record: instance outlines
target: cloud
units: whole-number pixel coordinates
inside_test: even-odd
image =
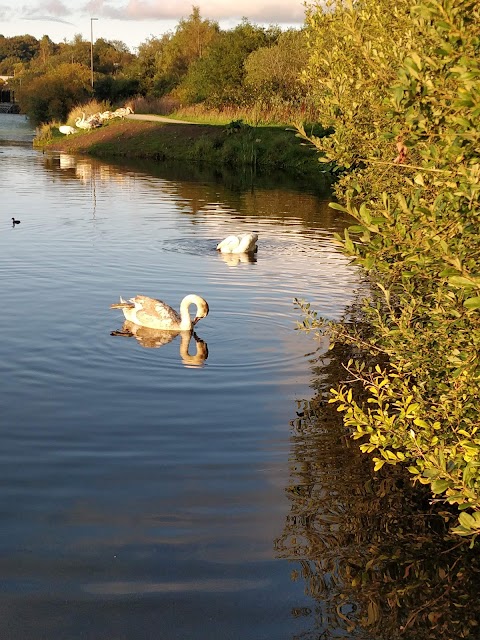
[[[38,15],[34,15],[36,16],[25,16],[26,21],[27,20],[38,21],[42,21],[55,22],[72,26],[76,26],[73,23],[58,17],[50,16]]]
[[[43,1],[31,6],[25,5],[21,8],[22,17],[29,19],[35,19],[50,20],[55,18],[68,16],[73,12],[60,0],[43,0]]]
[[[245,17],[255,23],[303,23],[305,14],[302,0],[263,0],[239,0],[235,3],[216,0],[205,0],[201,5],[200,9],[202,17],[217,21],[226,20],[238,20]],[[104,0],[90,0],[82,9],[86,14],[120,20],[177,20],[192,13],[192,0],[178,0],[177,2],[156,0],[129,0],[121,6]]]
[[[76,0],[24,0],[23,4],[16,8],[5,4],[0,6],[0,17],[7,22],[15,17],[35,21],[48,21],[73,26],[69,20],[78,21],[78,17],[95,17],[124,22],[170,21],[175,24],[179,19],[188,17],[192,11],[192,5],[196,5],[195,0],[89,0],[82,5]],[[304,0],[230,0],[203,0],[198,3],[203,18],[233,25],[245,17],[255,24],[303,24],[305,17]]]

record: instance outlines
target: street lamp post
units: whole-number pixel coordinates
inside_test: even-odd
[[[91,86],[93,90],[94,84],[94,78],[93,57],[93,22],[94,20],[98,20],[98,18],[90,18],[91,24],[91,36],[90,47],[91,61],[90,59],[91,65]]]

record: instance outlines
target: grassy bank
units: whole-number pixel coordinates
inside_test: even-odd
[[[52,128],[50,136],[38,137],[34,142],[35,146],[74,153],[80,153],[100,157],[113,157],[146,158],[161,161],[171,160],[190,162],[201,162],[219,166],[250,167],[261,170],[283,170],[293,174],[319,178],[318,157],[312,147],[304,144],[295,136],[295,132],[285,127],[251,127],[237,122],[226,125],[186,124],[127,119],[113,122],[103,127],[63,137],[56,128]]]

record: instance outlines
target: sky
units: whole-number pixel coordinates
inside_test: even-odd
[[[278,25],[282,27],[299,27],[304,23],[304,0],[19,0],[18,4],[10,0],[0,0],[0,34],[6,37],[30,34],[38,39],[47,34],[53,42],[71,41],[76,34],[80,34],[89,42],[93,28],[93,39],[122,40],[134,53],[137,46],[152,36],[158,36],[174,29],[180,19],[189,15],[193,5],[199,6],[202,18],[218,21],[223,29],[234,28],[245,16],[251,22],[258,25]]]

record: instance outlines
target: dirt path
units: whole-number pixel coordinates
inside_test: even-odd
[[[130,114],[125,117],[133,120],[138,120],[157,121],[166,123],[179,124],[199,124],[199,123],[182,120],[177,120],[170,118],[162,116],[150,114]]]

